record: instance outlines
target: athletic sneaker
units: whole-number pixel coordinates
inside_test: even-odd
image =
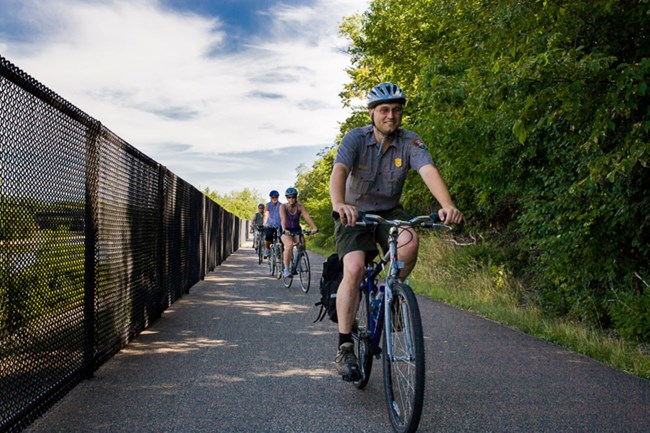
[[[283,271],[283,277],[285,278],[292,277],[292,274],[290,269],[289,268],[285,268]]]
[[[336,356],[335,361],[338,373],[341,375],[344,381],[356,381],[360,380],[360,371],[358,361],[354,353],[354,344],[351,342],[340,344],[339,350]]]

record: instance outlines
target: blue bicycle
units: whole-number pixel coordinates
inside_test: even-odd
[[[384,384],[385,394],[390,421],[395,431],[399,433],[415,432],[419,424],[422,410],[425,381],[425,356],[422,324],[417,300],[411,288],[399,278],[399,273],[405,264],[398,259],[397,239],[401,228],[415,226],[451,230],[450,226],[439,223],[439,217],[435,214],[415,217],[407,221],[395,220],[387,220],[375,214],[361,214],[357,225],[390,224],[388,244],[390,250],[381,258],[369,263],[366,267],[364,279],[360,287],[361,298],[352,335],[356,342],[356,353],[360,364],[361,378],[354,385],[361,390],[368,384],[374,357],[383,359]],[[384,285],[379,285],[380,273],[389,265]]]

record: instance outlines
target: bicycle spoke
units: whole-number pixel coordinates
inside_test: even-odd
[[[393,298],[390,310],[391,326],[385,337],[390,340],[392,353],[384,355],[384,378],[387,403],[391,422],[397,432],[413,432],[417,427],[421,415],[424,390],[424,343],[422,333],[422,326],[416,299],[410,288],[406,285],[398,284],[393,287]],[[386,341],[384,345],[386,350]]]
[[[355,328],[353,332],[357,339],[356,352],[361,371],[361,379],[354,384],[359,389],[364,389],[369,380],[372,369],[373,355],[371,347],[370,322],[371,306],[366,287],[362,289],[360,303],[355,322]]]
[[[300,277],[301,287],[304,293],[306,293],[309,291],[311,282],[311,272],[309,258],[306,251],[302,251],[299,256],[299,260],[297,266],[297,271]]]

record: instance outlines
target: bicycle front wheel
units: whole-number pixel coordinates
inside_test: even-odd
[[[297,270],[299,274],[300,278],[301,287],[304,293],[308,292],[310,288],[310,279],[311,275],[310,264],[308,255],[306,251],[302,251],[300,254],[297,266]]]
[[[268,260],[269,275],[274,276],[276,268],[276,260],[275,256],[274,247],[272,246],[271,245]]]
[[[390,421],[395,431],[399,433],[411,433],[416,431],[420,420],[423,404],[425,375],[424,344],[422,325],[418,304],[412,289],[404,284],[397,284],[392,288],[393,296],[390,307],[390,328],[385,330],[383,345],[384,386]],[[391,344],[391,353],[388,352],[387,343],[388,338]]]
[[[276,279],[281,279],[283,275],[284,264],[283,259],[283,250],[280,246],[276,246],[275,250],[276,272]]]
[[[288,288],[292,285],[293,279],[293,275],[291,274],[288,276],[284,276],[284,271],[282,271],[281,275],[285,287]],[[290,263],[290,269],[292,265]],[[284,268],[284,264],[282,267]]]
[[[258,263],[260,265],[263,261],[264,248],[263,245],[263,240],[261,235],[258,235],[257,243]]]
[[[367,288],[363,287],[361,294],[361,298],[355,321],[355,326],[352,333],[357,337],[356,353],[361,371],[361,379],[354,383],[357,388],[362,390],[366,386],[369,380],[373,362],[373,357],[371,341],[371,328],[370,324],[371,318],[371,303]]]

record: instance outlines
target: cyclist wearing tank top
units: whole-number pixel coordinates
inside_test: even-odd
[[[317,232],[317,228],[304,205],[298,202],[298,192],[296,188],[290,187],[285,192],[287,203],[282,205],[280,209],[280,213],[282,232],[282,241],[284,245],[284,277],[291,277],[291,272],[290,265],[293,248],[293,244],[298,242],[298,237],[302,229],[299,222],[301,216],[305,219],[312,229],[312,233]]]

